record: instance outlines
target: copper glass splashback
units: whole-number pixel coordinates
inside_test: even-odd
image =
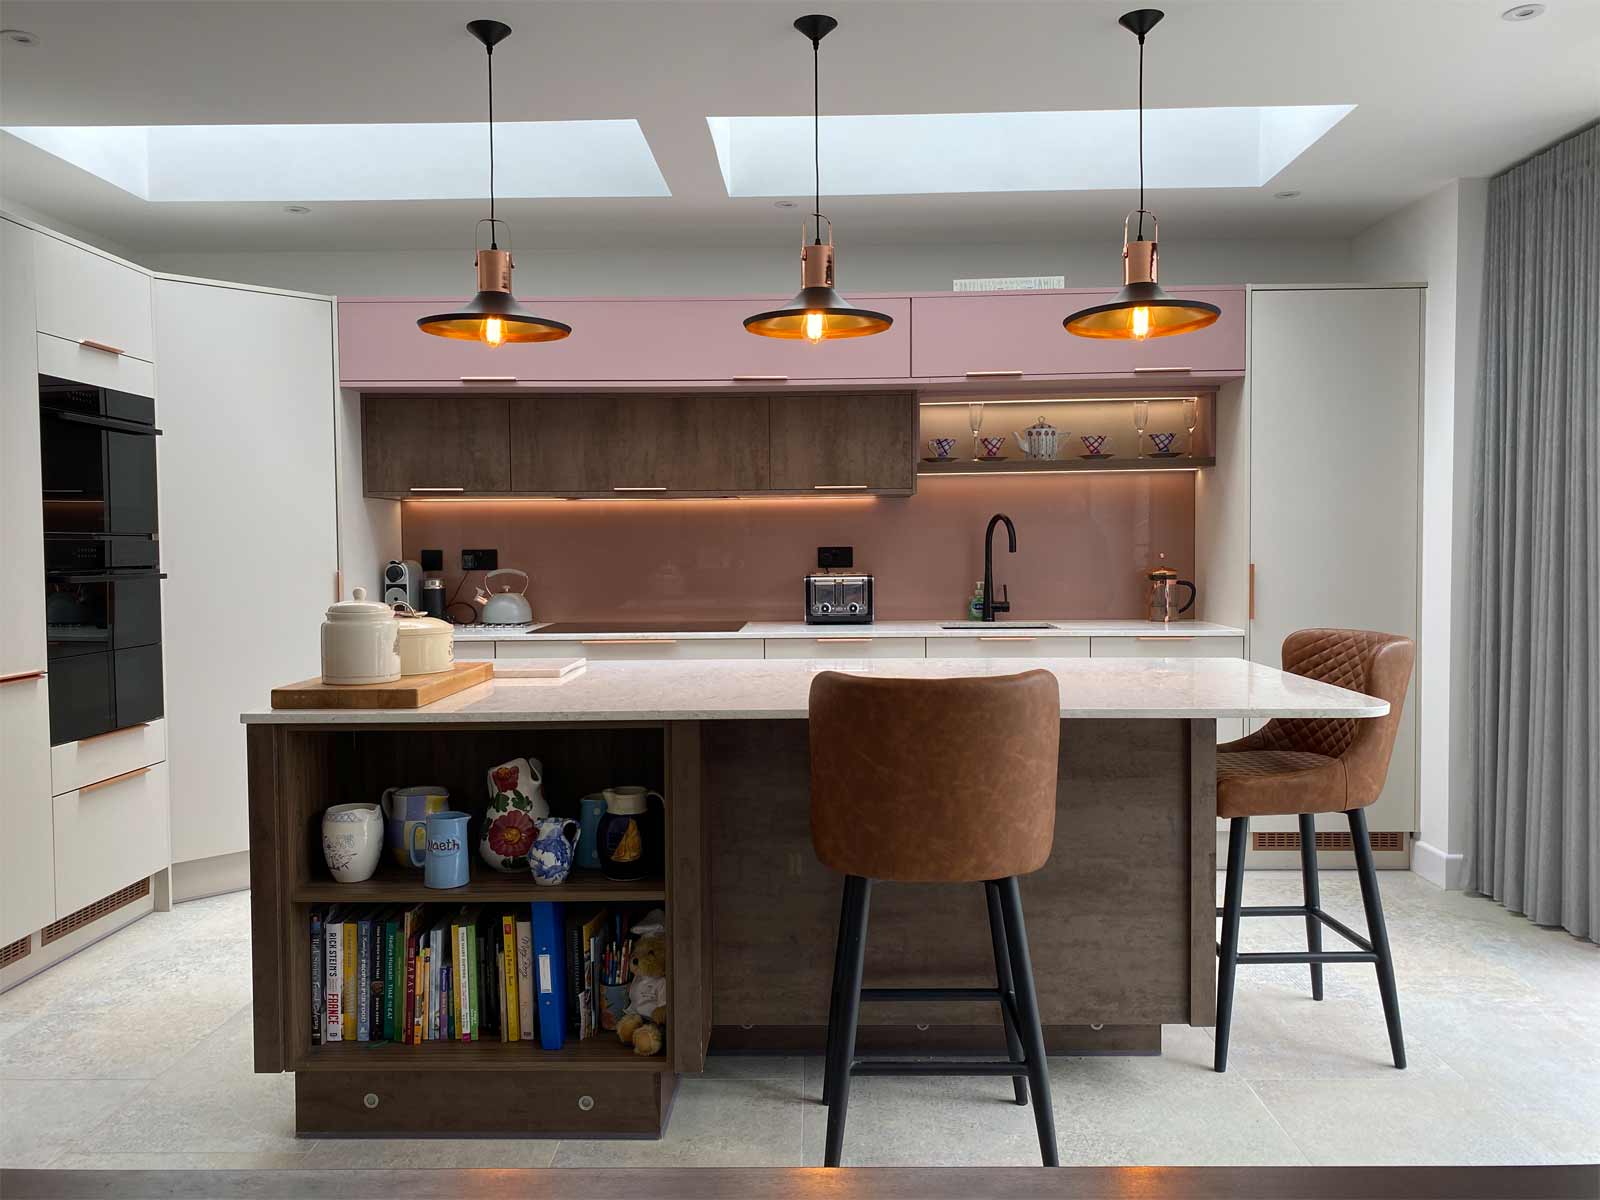
[[[1184,578],[1194,578],[1194,473],[1151,473],[922,478],[917,495],[904,499],[855,497],[706,500],[412,502],[402,505],[402,557],[414,558],[422,547],[443,548],[446,563],[456,564],[462,547],[497,546],[500,564],[528,571],[534,620],[584,623],[583,632],[632,632],[631,621],[682,632],[699,622],[804,621],[802,577],[812,568],[818,545],[853,545],[856,564],[874,575],[876,619],[962,620],[976,579],[983,575],[982,531],[991,513],[1007,512],[1017,524],[1018,554],[1006,554],[999,539],[994,567],[996,582],[1008,585],[1015,614],[1081,619],[1138,617],[1145,613],[1148,567],[1160,552]],[[445,577],[452,592],[460,574]]]
[[[638,621],[620,620],[597,620],[593,621],[557,621],[536,629],[537,633],[556,635],[701,633],[736,632],[746,623],[742,620],[709,621],[665,620]]]

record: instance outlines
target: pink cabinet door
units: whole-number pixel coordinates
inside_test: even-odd
[[[1244,309],[1242,288],[1185,288],[1181,292],[1219,305],[1223,314],[1212,327],[1193,333],[1141,343],[1080,338],[1067,333],[1061,323],[1070,312],[1112,299],[1115,289],[1038,293],[982,294],[917,297],[913,300],[913,320],[916,333],[912,369],[916,378],[995,379],[1020,376],[1115,378],[1151,374],[1211,376],[1244,372]]]
[[[743,318],[787,299],[645,299],[524,301],[526,308],[572,325],[572,335],[558,342],[491,348],[424,335],[414,326],[417,318],[448,306],[449,301],[372,299],[340,301],[340,375],[345,382],[457,381],[500,376],[526,382],[725,382],[778,377],[796,380],[902,380],[910,374],[910,300],[903,297],[859,301],[894,317],[895,324],[883,335],[815,345],[757,337],[743,330]]]

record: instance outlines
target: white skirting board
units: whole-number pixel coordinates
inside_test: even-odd
[[[1413,841],[1412,870],[1423,878],[1445,890],[1463,890],[1464,855],[1446,853],[1430,843],[1419,839]]]
[[[238,852],[173,864],[171,869],[172,879],[172,898],[175,903],[249,889],[249,851]]]

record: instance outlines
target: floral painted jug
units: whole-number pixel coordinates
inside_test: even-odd
[[[529,870],[529,858],[536,836],[536,821],[549,816],[549,807],[542,791],[542,766],[537,759],[517,758],[488,771],[489,804],[485,813],[479,847],[480,858],[490,866],[507,874]]]
[[[541,885],[558,885],[566,880],[573,865],[576,847],[580,834],[580,824],[571,818],[545,817],[534,822],[536,834],[529,860],[529,864],[535,883]]]

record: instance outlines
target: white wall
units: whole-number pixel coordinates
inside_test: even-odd
[[[1427,282],[1422,422],[1422,565],[1419,668],[1414,684],[1419,740],[1419,826],[1413,868],[1440,886],[1458,887],[1466,818],[1462,768],[1465,751],[1452,710],[1460,711],[1451,681],[1462,677],[1464,589],[1467,572],[1466,533],[1470,512],[1471,412],[1477,384],[1478,321],[1481,308],[1486,180],[1457,180],[1402,209],[1353,240],[1351,262],[1359,278],[1369,281],[1418,280]]]
[[[771,246],[599,248],[554,253],[525,251],[517,259],[517,291],[524,296],[578,296],[788,294],[799,286],[796,246],[776,241]],[[473,283],[471,251],[396,251],[221,253],[145,252],[135,258],[155,270],[326,294],[450,296],[467,294]],[[1005,275],[1066,274],[1069,286],[1120,285],[1120,247],[1114,227],[1105,239],[1042,244],[924,243],[866,245],[840,242],[839,277],[843,291],[950,290],[953,278]],[[1162,245],[1162,280],[1178,284],[1269,282],[1346,282],[1353,278],[1348,240],[1339,238],[1282,238],[1251,240],[1176,241]]]

